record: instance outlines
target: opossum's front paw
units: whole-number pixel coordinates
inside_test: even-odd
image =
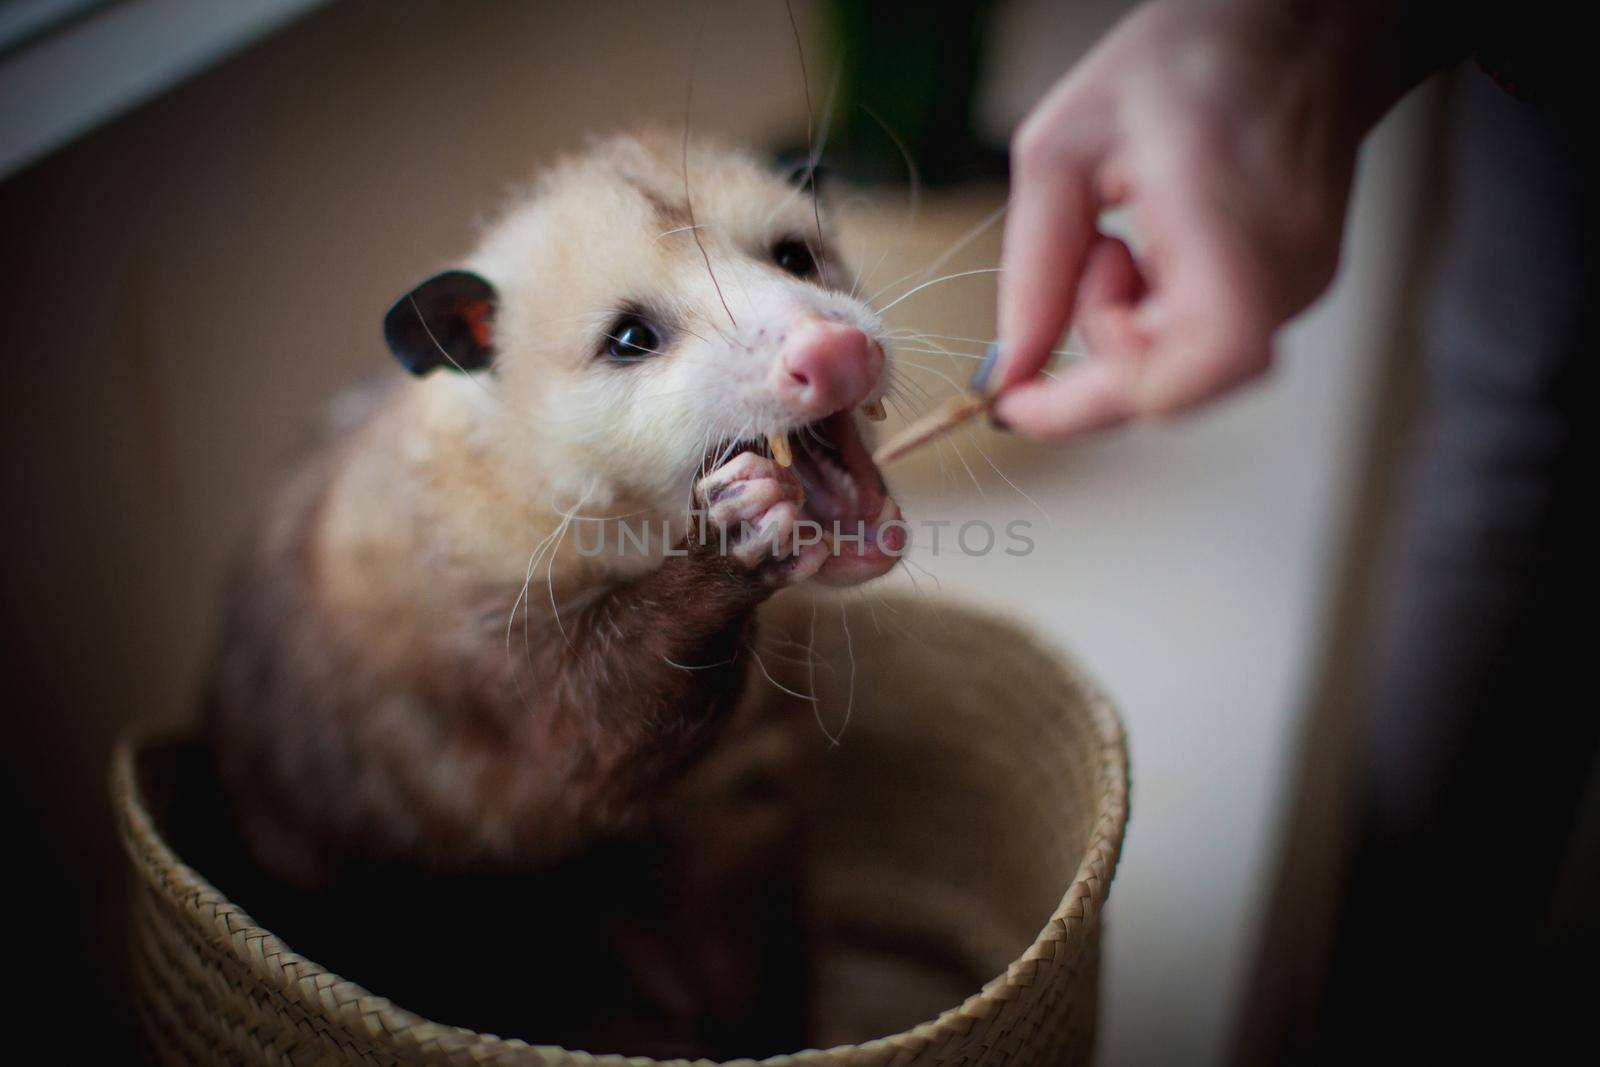
[[[824,564],[830,550],[817,523],[804,519],[804,490],[796,474],[771,459],[754,452],[744,452],[701,479],[696,488],[697,497],[706,510],[709,543],[741,567],[784,585],[808,579]]]

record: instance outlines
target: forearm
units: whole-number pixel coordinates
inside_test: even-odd
[[[515,689],[526,694],[530,716],[529,758],[548,765],[552,789],[602,822],[615,822],[632,802],[655,791],[708,743],[740,697],[748,669],[747,644],[757,607],[773,589],[720,553],[714,530],[707,545],[681,544],[651,572],[596,591],[554,613],[533,609],[534,621],[527,642],[513,642],[525,665]]]
[[[563,638],[557,636],[558,666],[570,689],[576,679],[599,689],[588,694],[610,708],[645,701],[666,708],[698,709],[707,693],[725,689],[725,676],[739,666],[741,644],[757,606],[774,590],[719,550],[718,534],[713,529],[702,544],[695,535],[673,549],[656,570],[597,593],[580,607],[575,624]]]
[[[827,558],[823,544],[800,545],[796,523],[803,490],[793,472],[754,452],[744,452],[700,480],[695,497],[706,504],[705,525],[698,524],[649,572],[592,589],[557,615],[533,609],[517,686],[502,685],[507,700],[527,694],[528,699],[508,705],[525,739],[520,755],[538,770],[538,797],[530,797],[528,825],[548,823],[548,814],[531,808],[577,809],[575,823],[596,829],[625,825],[708,744],[741,697],[753,657],[749,650],[758,606],[780,588],[810,578]]]

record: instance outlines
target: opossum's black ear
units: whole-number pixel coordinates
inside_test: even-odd
[[[428,278],[397,300],[384,317],[383,332],[389,347],[399,362],[414,375],[423,375],[441,366],[466,373],[490,367],[493,354],[493,319],[497,301],[496,289],[477,273],[451,269]]]

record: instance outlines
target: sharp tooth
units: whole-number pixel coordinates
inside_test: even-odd
[[[779,465],[786,468],[792,465],[792,455],[788,439],[786,434],[769,434],[768,441],[773,458]]]
[[[873,522],[876,525],[884,523],[888,518],[891,512],[896,510],[897,506],[891,497],[885,496],[879,513]]]
[[[863,405],[862,410],[867,419],[875,422],[884,421],[886,418],[886,413],[881,400],[873,400]]]

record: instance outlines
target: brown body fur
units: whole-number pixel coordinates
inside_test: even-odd
[[[469,946],[487,931],[461,923],[483,900],[485,882],[534,874],[531,891],[546,898],[551,928],[519,932],[541,967],[591,976],[595,999],[544,998],[561,1009],[539,1012],[532,988],[515,988],[516,1004],[495,1005],[496,992],[480,988],[471,1007],[489,1022],[544,1026],[540,1040],[676,1055],[801,1041],[804,973],[793,866],[803,841],[803,729],[792,699],[750,682],[757,607],[773,590],[698,542],[647,572],[565,598],[559,621],[537,588],[508,631],[507,606],[518,602],[522,582],[482,583],[453,566],[419,567],[418,559],[449,560],[439,545],[424,551],[403,526],[379,544],[335,542],[325,516],[341,490],[372,494],[379,466],[407,500],[391,514],[427,515],[434,480],[391,464],[372,438],[405,421],[384,409],[331,446],[289,484],[229,592],[222,645],[207,705],[223,785],[255,863],[319,903],[395,889],[394,871],[425,870],[429,877],[417,905],[461,912],[442,921],[464,953],[437,966],[483,965]],[[321,931],[329,952],[378,958],[383,949]],[[392,580],[398,546],[412,553],[405,593]],[[628,879],[630,891],[617,901],[596,880]],[[555,589],[586,577],[568,566]],[[425,982],[419,997],[452,1004]],[[440,891],[457,878],[461,893]]]
[[[214,733],[240,817],[268,865],[291,879],[315,886],[347,863],[387,862],[419,855],[445,867],[533,866],[559,860],[585,841],[633,827],[730,713],[745,684],[754,609],[772,590],[735,569],[711,547],[668,558],[655,570],[571,596],[585,575],[565,569],[555,587],[565,600],[559,623],[540,587],[523,596],[521,580],[486,581],[449,558],[449,548],[400,523],[381,542],[338,543],[325,517],[341,492],[404,494],[385,514],[425,518],[444,502],[428,499],[437,483],[421,470],[397,470],[373,438],[404,419],[385,411],[298,476],[231,593],[212,703]],[[383,472],[397,479],[385,488],[371,483]],[[685,671],[670,664],[721,664]]]
[[[844,295],[786,276],[758,257],[776,235],[806,233],[815,222],[809,203],[747,161],[720,153],[692,166],[699,234],[673,232],[690,212],[662,138],[620,138],[553,169],[532,199],[498,223],[477,258],[500,287],[493,380],[441,372],[390,391],[297,475],[262,526],[231,589],[207,710],[222,785],[256,865],[306,895],[370,888],[403,871],[482,892],[485,878],[537,887],[553,904],[545,950],[567,936],[570,957],[543,965],[586,974],[579,957],[611,956],[617,967],[590,981],[626,984],[630,992],[596,990],[598,1002],[643,1004],[628,1020],[563,1016],[533,1040],[602,1041],[632,1033],[633,1051],[714,1052],[721,1035],[749,1055],[751,1026],[764,1026],[774,1052],[799,1040],[794,865],[803,811],[797,705],[771,686],[750,695],[756,609],[796,573],[736,559],[685,534],[683,477],[717,440],[802,425],[769,395],[767,368],[789,322],[877,323]],[[606,307],[642,296],[680,324],[678,361],[624,369],[595,362]],[[673,524],[681,553],[584,559],[562,536],[576,508]],[[745,298],[736,325],[701,257]],[[602,903],[604,878],[634,878],[639,895]],[[454,937],[464,946],[491,935],[470,925]],[[526,555],[545,536],[549,553]]]

